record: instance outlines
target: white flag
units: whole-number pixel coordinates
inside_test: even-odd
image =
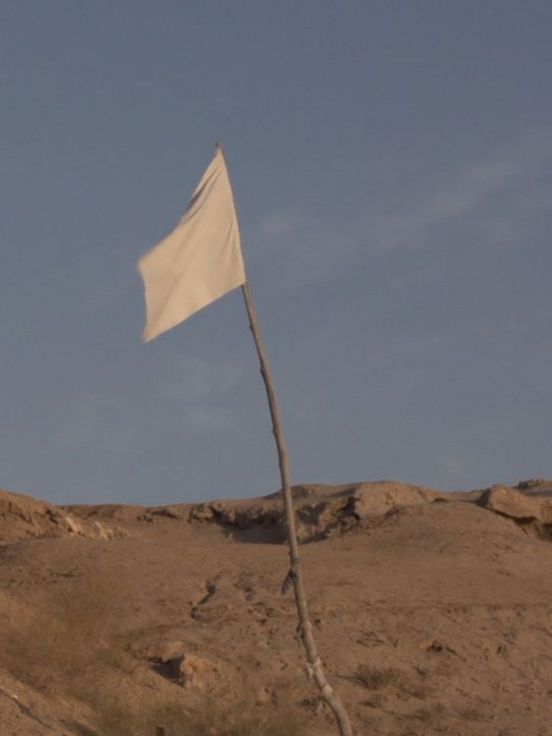
[[[222,152],[217,148],[215,157],[205,172],[194,193],[186,213],[173,231],[155,247],[140,259],[138,267],[144,282],[147,314],[143,337],[144,341],[149,341],[183,321],[196,312],[246,281],[238,224],[229,177]]]

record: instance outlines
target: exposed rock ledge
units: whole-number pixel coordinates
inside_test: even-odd
[[[0,491],[0,542],[12,542],[29,538],[79,537],[108,540],[124,537],[138,533],[143,524],[175,522],[196,524],[207,523],[216,524],[241,541],[281,543],[286,538],[281,492],[258,498],[238,500],[221,500],[197,504],[178,504],[154,507],[115,505],[57,507],[51,504],[15,493]],[[344,532],[364,522],[380,518],[401,509],[439,502],[453,502],[472,503],[513,520],[520,525],[548,537],[552,536],[552,482],[540,478],[521,482],[515,487],[496,485],[487,489],[468,492],[440,492],[429,488],[390,481],[371,482],[342,485],[303,485],[292,488],[297,517],[297,532],[301,542],[317,541],[335,533]]]
[[[127,535],[122,529],[109,527],[97,520],[86,521],[78,518],[63,509],[28,496],[0,490],[0,542],[10,542],[32,538],[46,538],[71,536],[106,540]]]
[[[465,492],[440,492],[426,487],[409,485],[392,481],[370,482],[338,486],[318,485],[294,486],[293,491],[297,520],[297,533],[301,542],[315,541],[329,536],[336,532],[343,532],[371,519],[377,519],[404,508],[436,502],[457,502],[472,503],[511,519],[522,526],[529,527],[549,537],[552,531],[552,481],[540,478],[521,482],[515,487],[496,485],[484,490]],[[285,537],[284,517],[280,492],[263,498],[234,501],[221,500],[192,506],[189,515],[190,520],[218,523],[243,541],[264,541],[281,542]]]
[[[512,519],[521,524],[535,525],[539,530],[544,531],[552,527],[552,493],[547,486],[552,484],[547,484],[545,480],[540,486],[527,486],[527,481],[514,488],[498,485],[493,486],[482,494],[479,504],[485,508]]]
[[[324,485],[310,485],[294,486],[293,493],[297,519],[297,534],[301,542],[314,541],[324,538],[336,532],[346,531],[365,519],[382,517],[396,509],[415,505],[449,500],[448,495],[428,488],[387,481],[334,486]],[[284,516],[281,496],[280,492],[257,499],[232,501],[224,500],[195,505],[190,509],[190,520],[213,522],[234,531],[236,535],[245,540],[279,542],[285,538]]]

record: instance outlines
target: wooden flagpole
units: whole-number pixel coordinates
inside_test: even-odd
[[[288,576],[293,585],[301,635],[307,657],[307,668],[309,675],[314,677],[322,696],[334,713],[341,736],[352,736],[351,726],[343,703],[326,679],[312,631],[312,624],[310,623],[297,538],[287,448],[282,426],[271,373],[249,285],[247,281],[242,287],[247,313],[258,356],[269,405],[278,456],[288,537],[290,561],[290,569]]]
[[[338,695],[327,681],[313,634],[309,617],[296,531],[295,516],[292,494],[287,446],[283,430],[271,372],[249,283],[247,281],[241,286],[251,331],[254,341],[267,396],[278,457],[289,547],[290,568],[286,582],[291,581],[294,591],[300,631],[307,658],[307,669],[309,677],[314,677],[322,696],[333,712],[338,725],[340,736],[352,736],[352,730],[346,710]],[[224,157],[221,144],[217,143],[219,149]],[[237,211],[234,195],[232,190],[237,219]]]

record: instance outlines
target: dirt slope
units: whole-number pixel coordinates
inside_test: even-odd
[[[305,674],[292,595],[279,592],[288,567],[279,493],[256,499],[164,507],[78,506],[59,508],[24,496],[0,491],[0,736],[115,736],[155,736],[157,725],[165,725],[168,735],[264,734],[324,734],[335,733],[331,718]],[[493,736],[552,736],[552,482],[528,481],[514,489],[501,486],[455,495],[392,482],[296,487],[295,494],[312,622],[328,675],[346,703],[358,734]],[[217,708],[243,726],[217,731]]]

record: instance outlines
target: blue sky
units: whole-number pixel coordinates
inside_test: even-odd
[[[244,251],[281,402],[295,482],[343,482],[389,478],[454,490],[552,474],[550,418],[552,414],[552,247],[550,241],[552,198],[551,4],[547,2],[356,2],[235,0],[231,2],[0,0],[0,146],[1,338],[0,486],[59,502],[131,502],[151,504],[257,495],[277,489],[279,481],[265,398],[239,290],[148,345],[140,343],[145,304],[135,262],[179,220],[219,138],[224,142],[239,209]]]

